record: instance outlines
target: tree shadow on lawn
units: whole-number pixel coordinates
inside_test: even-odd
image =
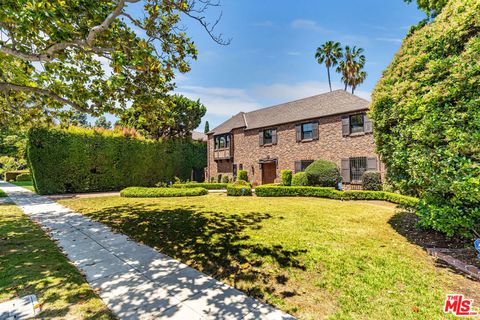
[[[125,234],[138,241],[155,248],[160,252],[166,254],[216,278],[222,280],[226,280],[235,286],[238,282],[249,283],[252,287],[242,289],[250,295],[262,298],[265,291],[272,293],[276,288],[264,288],[272,280],[279,286],[283,286],[288,280],[283,269],[281,277],[274,273],[264,270],[267,265],[277,265],[281,268],[293,268],[306,269],[298,257],[307,250],[288,250],[279,245],[269,245],[265,243],[252,243],[246,231],[260,229],[262,221],[273,218],[269,213],[254,212],[239,214],[207,211],[200,207],[193,206],[183,207],[172,210],[161,210],[152,205],[134,203],[126,205],[110,207],[102,210],[86,214],[91,218],[111,226],[114,230]]]
[[[389,221],[389,223],[396,231],[407,239],[411,243],[419,246],[424,249],[433,248],[445,249],[449,254],[455,258],[480,268],[480,262],[476,256],[476,252],[473,246],[473,241],[459,237],[449,237],[444,234],[431,229],[423,229],[418,226],[419,217],[414,212],[397,212]],[[463,273],[438,259],[436,261],[437,266],[451,269],[453,272],[463,274]]]

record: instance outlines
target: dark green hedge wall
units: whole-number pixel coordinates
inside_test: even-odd
[[[152,186],[161,181],[165,182],[172,181],[175,175],[181,179],[190,179],[191,169],[200,169],[206,167],[206,144],[202,142],[192,141],[188,139],[179,139],[163,141],[154,141],[126,136],[120,131],[76,128],[72,127],[68,129],[50,128],[34,128],[29,131],[27,154],[34,184],[39,194],[47,194],[119,190],[131,186]]]

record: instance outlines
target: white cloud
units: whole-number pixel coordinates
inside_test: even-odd
[[[316,21],[304,19],[296,19],[291,22],[290,25],[293,29],[301,29],[310,30],[318,32],[328,32],[330,31],[320,26]]]
[[[402,41],[402,39],[398,38],[381,37],[375,39],[378,41],[388,42],[397,43],[401,43]]]

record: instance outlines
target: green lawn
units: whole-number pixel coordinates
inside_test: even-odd
[[[72,264],[71,265],[56,246],[37,225],[30,221],[15,205],[0,205],[0,302],[20,296],[31,294],[36,294],[42,306],[42,311],[38,318],[53,319],[110,319],[114,318],[106,307],[93,290],[88,286],[83,277]]]
[[[12,184],[22,187],[31,191],[35,192],[35,190],[33,186],[33,182],[31,181],[14,181],[16,182],[12,182]]]
[[[60,202],[167,254],[303,319],[445,319],[442,309],[446,293],[463,293],[480,302],[480,284],[439,266],[421,248],[411,243],[393,228],[404,214],[396,211],[392,205],[382,202],[349,202],[312,198],[291,198],[227,197],[221,193],[200,197],[149,199],[137,199],[114,197],[91,198],[64,200]]]

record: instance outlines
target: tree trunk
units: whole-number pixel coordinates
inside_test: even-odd
[[[327,67],[327,71],[328,79],[329,84],[330,92],[332,92],[331,80],[329,67]]]

